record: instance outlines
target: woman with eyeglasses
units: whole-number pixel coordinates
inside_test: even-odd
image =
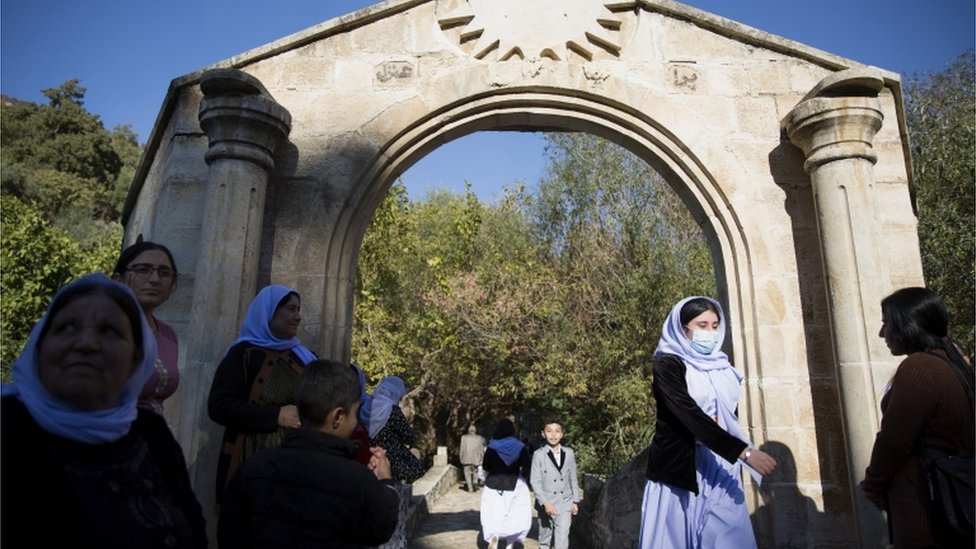
[[[180,375],[178,364],[179,351],[177,334],[174,329],[154,316],[155,310],[167,301],[176,285],[177,271],[171,251],[163,245],[143,240],[123,250],[113,271],[112,278],[129,287],[136,296],[156,340],[158,355],[153,372],[143,389],[138,402],[139,407],[162,414],[164,409],[163,402],[175,393],[178,387]]]

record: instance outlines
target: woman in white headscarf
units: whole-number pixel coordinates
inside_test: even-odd
[[[226,427],[217,470],[216,501],[220,502],[225,487],[242,462],[249,456],[264,448],[278,445],[283,440],[284,428],[300,428],[296,401],[298,379],[306,364],[317,357],[302,345],[297,336],[302,317],[300,296],[294,289],[279,285],[270,285],[260,290],[249,306],[239,337],[232,343],[216,370],[209,394],[208,409],[211,420]]]
[[[745,549],[756,546],[741,480],[741,466],[746,465],[757,479],[773,471],[776,461],[750,443],[738,422],[737,411],[742,375],[733,368],[721,347],[726,329],[724,317],[718,301],[704,297],[688,297],[676,304],[664,324],[653,362],[653,392],[657,405],[656,430],[650,447],[642,509],[640,548],[697,548],[730,547]]]
[[[406,419],[399,405],[406,392],[404,382],[398,376],[389,376],[380,381],[373,393],[360,408],[360,421],[367,429],[371,446],[379,446],[385,449],[389,458],[394,479],[407,483],[412,483],[427,472],[422,462],[410,452],[409,448],[415,441],[415,434]]]
[[[202,510],[191,488],[182,452],[161,415],[136,408],[140,393],[156,362],[155,340],[134,294],[126,287],[99,273],[78,279],[60,290],[31,332],[23,352],[12,366],[13,383],[3,385],[0,417],[2,440],[2,539],[0,545],[28,544],[39,547],[161,548],[166,547],[206,547],[207,541]]]

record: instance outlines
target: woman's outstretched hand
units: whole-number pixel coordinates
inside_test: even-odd
[[[773,472],[777,464],[776,460],[768,454],[760,450],[748,448],[739,456],[745,463],[762,475],[765,476]]]

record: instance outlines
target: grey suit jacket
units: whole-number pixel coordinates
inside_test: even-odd
[[[530,477],[531,487],[535,494],[537,503],[540,507],[546,502],[554,504],[560,512],[569,512],[573,503],[581,500],[577,476],[577,468],[573,449],[564,446],[560,448],[565,454],[562,470],[558,469],[549,456],[549,449],[547,444],[533,452]]]

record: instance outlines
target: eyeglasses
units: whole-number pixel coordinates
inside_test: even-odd
[[[160,280],[172,280],[175,276],[175,272],[172,268],[164,266],[154,266],[150,264],[141,264],[133,264],[126,270],[135,276],[141,278],[150,278],[152,271],[156,272]]]

